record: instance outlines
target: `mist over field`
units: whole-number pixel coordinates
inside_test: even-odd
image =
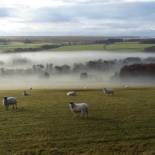
[[[148,78],[144,78],[146,79],[140,77],[137,79],[132,80],[132,78],[125,81],[119,79],[118,76],[121,68],[126,65],[138,63],[150,63],[154,62],[155,54],[151,53],[138,53],[140,52],[131,53],[123,52],[125,53],[117,52],[106,52],[89,51],[81,52],[77,51],[71,52],[51,52],[44,51],[32,53],[30,52],[6,54],[0,54],[0,76],[1,84],[0,89],[16,89],[20,88],[23,89],[27,89],[31,87],[36,88],[51,88],[55,89],[71,88],[69,89],[80,88],[84,89],[91,88],[103,88],[104,86],[113,87],[121,87],[126,84],[127,85],[148,86],[154,84],[154,79]]]
[[[118,52],[99,51],[78,51],[70,52],[72,51],[66,52],[68,51],[61,52],[57,52],[53,51],[51,52],[44,51],[40,52],[32,52],[14,53],[9,53],[11,54],[6,53],[0,54],[0,61],[2,61],[6,63],[6,65],[12,65],[14,60],[19,59],[21,59],[21,64],[24,59],[27,60],[27,63],[24,63],[28,66],[32,64],[40,63],[43,64],[52,63],[56,65],[62,65],[66,64],[71,65],[74,63],[83,63],[90,60],[96,60],[100,59],[104,60],[123,59],[129,57],[137,57],[144,58],[155,57],[155,54],[153,53],[131,52],[122,52],[124,51]],[[14,65],[16,65],[15,63]],[[20,62],[19,63],[20,65]]]

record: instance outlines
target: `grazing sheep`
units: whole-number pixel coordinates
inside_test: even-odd
[[[128,88],[129,86],[128,85],[124,85],[124,88]]]
[[[80,113],[82,117],[83,116],[87,116],[88,118],[88,107],[87,103],[78,103],[70,102],[69,105],[69,110],[70,108],[71,112],[76,113]]]
[[[108,88],[104,88],[103,91],[105,94],[110,95],[114,95],[114,93],[113,89]]]
[[[29,94],[25,89],[23,92],[23,96],[31,96],[32,87],[31,89],[30,87]]]
[[[88,89],[88,87],[86,86],[84,86],[83,89]]]
[[[23,92],[23,96],[30,96],[30,92],[29,94],[28,92],[24,90]]]
[[[4,97],[3,100],[3,105],[4,105],[6,110],[8,110],[8,108],[11,104],[13,107],[14,110],[16,108],[17,110],[17,101],[15,97]]]
[[[76,96],[78,94],[74,91],[69,91],[69,93],[68,91],[66,95],[69,96]]]

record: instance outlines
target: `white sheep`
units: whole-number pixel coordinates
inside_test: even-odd
[[[108,88],[104,88],[103,91],[105,94],[109,95],[113,95],[114,93],[113,89]]]
[[[28,93],[25,89],[22,94],[24,95],[22,96],[31,96],[31,93],[32,89],[31,87]]]
[[[124,88],[129,88],[129,86],[128,85],[124,85]]]
[[[8,108],[11,104],[13,106],[13,110],[15,107],[17,110],[17,101],[15,97],[4,97],[2,102],[5,107],[6,110],[8,110]]]
[[[76,96],[78,94],[74,91],[70,91],[65,94],[68,96]]]
[[[23,96],[31,96],[31,93],[28,93],[25,89],[23,92]]]
[[[75,114],[76,113],[80,113],[82,117],[83,116],[87,116],[88,118],[88,107],[87,103],[78,103],[70,102],[69,104],[69,108],[71,111],[72,112]]]

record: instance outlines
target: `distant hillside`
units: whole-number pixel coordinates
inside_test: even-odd
[[[151,46],[153,47],[148,47],[143,50],[146,52],[155,52],[155,46]]]
[[[142,78],[145,77],[143,78],[148,77],[154,77],[155,79],[155,63],[150,63],[152,64],[136,64],[124,66],[120,71],[120,78],[131,78],[129,77],[134,78],[138,77]]]
[[[154,40],[152,39],[144,39],[128,37],[113,37],[93,36],[53,36],[47,37],[49,36],[41,37],[24,37],[20,36],[22,37],[0,37],[0,52],[5,52],[9,53],[18,52],[24,52],[35,51],[33,52],[46,50],[63,51],[82,51],[91,50],[98,51],[96,50],[105,51],[105,50],[112,51],[131,51],[135,52],[140,51],[142,52],[147,51],[151,52],[154,51],[154,45],[155,47]]]

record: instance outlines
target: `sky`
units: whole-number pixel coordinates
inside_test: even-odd
[[[86,36],[144,36],[155,37],[155,0],[0,0],[0,36],[77,36],[81,35]]]

